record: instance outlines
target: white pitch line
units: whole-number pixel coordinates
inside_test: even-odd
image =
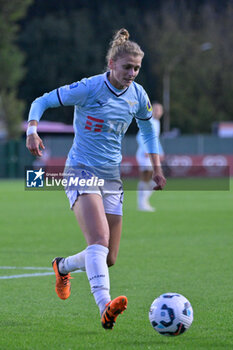
[[[5,269],[9,270],[13,269],[24,270],[51,270],[51,271],[53,270],[52,267],[24,267],[8,266],[0,266],[0,270],[5,270]]]
[[[3,279],[12,279],[17,278],[32,277],[45,276],[52,275],[55,273],[53,272],[44,272],[46,273],[42,273],[26,274],[13,275],[9,276],[0,276],[0,280]]]
[[[37,273],[25,274],[21,274],[4,276],[0,276],[0,280],[7,279],[21,278],[28,277],[32,277],[45,276],[54,275],[54,272],[39,272]],[[0,271],[1,269],[4,270],[5,269],[9,270],[13,269],[26,270],[53,270],[52,268],[40,267],[20,267],[0,266]],[[80,270],[76,270],[71,273],[78,273],[83,272]]]

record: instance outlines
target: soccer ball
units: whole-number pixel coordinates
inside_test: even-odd
[[[154,329],[162,335],[171,336],[177,336],[185,332],[191,325],[193,321],[193,311],[192,307],[190,303],[183,295],[176,293],[167,293],[161,295],[153,301],[150,308],[149,315],[149,319],[151,324]]]

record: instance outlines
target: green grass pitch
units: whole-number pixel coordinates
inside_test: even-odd
[[[130,349],[199,350],[232,349],[233,292],[233,227],[232,223],[233,203],[232,181],[230,191],[162,191],[154,194],[150,201],[158,210],[154,213],[143,213],[136,210],[136,191],[125,192],[123,233],[117,264],[110,269],[112,298],[124,293],[128,298],[128,309],[119,317],[113,331],[106,331],[101,327],[99,313],[90,290],[85,273],[73,274],[71,297],[65,301],[59,300],[54,290],[55,275],[35,277],[7,279],[0,279],[0,350],[23,350]],[[56,256],[68,256],[85,248],[85,242],[73,214],[68,207],[68,202],[63,191],[25,191],[23,181],[0,181],[0,266],[31,267],[51,267],[51,260]],[[194,310],[194,321],[189,331],[178,337],[165,337],[156,333],[151,326],[148,319],[149,306],[155,298],[165,292],[179,292],[190,300]],[[6,276],[39,272],[20,269],[8,270],[0,268],[0,276]]]

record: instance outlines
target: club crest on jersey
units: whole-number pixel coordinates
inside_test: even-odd
[[[139,102],[135,101],[131,101],[127,100],[127,103],[132,107]]]
[[[151,112],[152,110],[152,106],[149,100],[148,101],[146,106],[148,111]]]

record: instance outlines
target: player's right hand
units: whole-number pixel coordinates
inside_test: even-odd
[[[27,137],[26,142],[26,146],[32,155],[40,157],[42,156],[42,150],[46,149],[43,143],[43,142],[37,133],[35,133],[28,136]]]

